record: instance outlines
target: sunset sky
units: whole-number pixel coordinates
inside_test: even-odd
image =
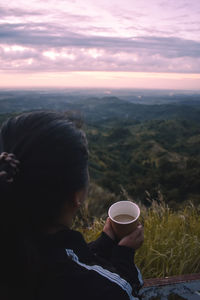
[[[102,87],[123,88],[200,89],[200,0],[195,0],[65,0],[47,0],[43,1],[33,0],[0,0],[0,87]]]

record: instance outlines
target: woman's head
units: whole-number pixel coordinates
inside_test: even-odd
[[[12,182],[1,182],[1,191],[3,191],[0,202],[1,210],[5,217],[11,216],[9,221],[22,230],[37,230],[47,225],[52,225],[59,216],[62,208],[65,203],[72,201],[74,193],[78,192],[86,188],[88,183],[88,174],[87,167],[88,157],[87,142],[84,134],[80,129],[76,128],[75,124],[67,118],[65,114],[41,111],[40,112],[25,113],[7,120],[3,125],[1,129],[0,140],[0,152],[12,153],[19,162],[18,169]]]

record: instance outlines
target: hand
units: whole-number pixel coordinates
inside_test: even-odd
[[[111,221],[109,217],[108,217],[104,226],[103,231],[104,232],[113,240],[115,240],[115,235],[113,229],[111,225]]]
[[[144,239],[144,230],[142,225],[140,223],[135,230],[131,233],[123,238],[122,238],[118,244],[118,245],[123,246],[129,247],[134,249],[135,250],[136,250],[142,246]]]

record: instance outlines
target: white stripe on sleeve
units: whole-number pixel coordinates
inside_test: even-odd
[[[131,285],[117,274],[110,271],[98,265],[88,265],[80,262],[78,257],[74,252],[72,249],[66,249],[66,252],[69,258],[70,258],[79,265],[89,270],[92,270],[96,272],[102,276],[106,278],[112,282],[115,283],[123,289],[128,295],[130,299],[131,300],[138,300],[138,298],[135,298],[132,294],[132,289]],[[140,274],[140,272],[137,273]]]

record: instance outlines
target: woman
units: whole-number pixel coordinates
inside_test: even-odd
[[[142,283],[139,271],[134,263],[134,251],[140,247],[143,241],[143,230],[140,224],[135,231],[117,243],[108,218],[103,231],[99,239],[87,245],[80,233],[70,229],[77,211],[86,198],[89,178],[88,171],[88,156],[87,143],[84,133],[73,124],[64,114],[40,111],[42,112],[25,113],[11,118],[2,125],[0,136],[0,223],[1,246],[0,250],[1,294],[3,299],[18,299],[52,300],[80,299],[94,300],[119,299],[123,300],[136,299],[138,291]]]

